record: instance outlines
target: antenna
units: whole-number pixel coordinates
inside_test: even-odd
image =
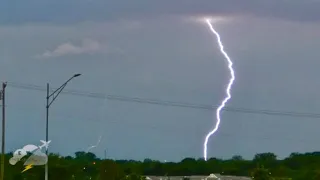
[[[105,148],[104,153],[104,158],[106,161],[106,156],[107,150]]]

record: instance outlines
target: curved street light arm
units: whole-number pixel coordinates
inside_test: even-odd
[[[66,86],[72,79],[81,75],[82,74],[76,74],[70,78],[63,84],[53,92],[49,95],[47,97],[48,101],[50,97],[54,97],[53,98],[49,103],[47,106],[48,106],[48,109],[54,101]]]

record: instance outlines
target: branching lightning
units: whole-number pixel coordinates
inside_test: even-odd
[[[102,136],[100,136],[96,145],[95,145],[88,147],[86,152],[88,153],[91,149],[98,147],[101,141]]]
[[[216,117],[217,121],[213,130],[208,133],[205,139],[204,146],[204,159],[207,160],[207,144],[210,137],[215,133],[216,133],[219,127],[221,121],[220,114],[221,110],[225,107],[225,105],[231,97],[231,92],[230,94],[231,88],[235,79],[234,71],[232,65],[233,67],[233,63],[232,61],[229,57],[227,53],[224,51],[224,47],[221,41],[220,35],[219,34],[213,27],[211,23],[210,19],[206,19],[206,22],[210,29],[212,33],[216,36],[218,44],[220,48],[221,53],[223,54],[226,59],[228,63],[228,67],[231,75],[226,91],[227,96],[225,97],[221,103],[221,105],[217,108],[216,113]]]
[[[100,135],[98,140],[96,144],[96,145],[91,146],[87,148],[86,152],[89,153],[91,149],[92,151],[93,148],[97,148],[100,144],[102,137],[103,137],[103,133],[101,133],[102,135]],[[104,99],[103,102],[101,109],[101,119],[103,120],[105,115],[104,110],[105,103],[106,99]]]

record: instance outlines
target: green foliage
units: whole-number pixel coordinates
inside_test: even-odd
[[[69,156],[65,157],[54,154],[49,154],[49,180],[129,180],[145,180],[147,176],[166,176],[168,180],[174,176],[181,176],[200,175],[207,176],[212,173],[224,175],[241,176],[249,176],[254,178],[254,180],[320,180],[320,153],[316,152],[303,154],[293,153],[288,157],[282,160],[277,159],[276,155],[272,153],[264,153],[258,154],[251,160],[246,160],[239,156],[234,156],[230,159],[224,160],[222,159],[212,158],[206,161],[202,159],[186,158],[179,162],[163,162],[147,159],[143,161],[125,160],[102,160],[98,158],[92,153],[76,152],[74,157]],[[18,162],[15,166],[9,165],[8,161],[12,154],[7,154],[5,166],[5,180],[44,180],[44,166],[35,166],[31,169],[23,173],[20,172],[24,169],[23,162]]]
[[[125,175],[123,171],[115,161],[111,160],[103,160],[100,166],[100,180],[118,180],[123,179],[123,178]]]
[[[262,167],[257,167],[257,168],[253,170],[252,174],[252,178],[255,180],[273,180],[272,176],[271,178],[271,172],[270,174],[269,170],[265,169],[262,165]]]
[[[121,180],[146,180],[146,177],[133,173],[134,174],[127,175]]]

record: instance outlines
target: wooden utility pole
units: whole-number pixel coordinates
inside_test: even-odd
[[[2,101],[2,144],[1,148],[2,152],[1,157],[1,177],[0,175],[1,180],[4,180],[4,173],[5,157],[5,106],[6,108],[5,101],[5,89],[7,84],[6,83],[2,83],[2,89],[0,93],[0,98]]]

